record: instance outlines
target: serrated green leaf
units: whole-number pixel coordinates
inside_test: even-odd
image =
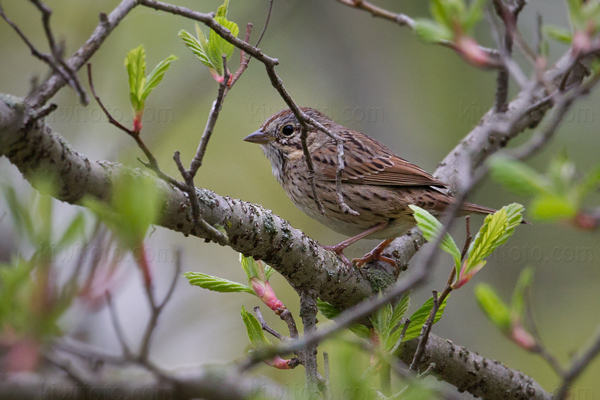
[[[199,36],[199,40],[192,35],[183,29],[178,32],[178,36],[182,39],[183,42],[202,63],[206,66],[212,69],[216,69],[209,58],[207,54],[208,42],[201,31],[197,24],[196,26],[196,30]]]
[[[432,215],[427,211],[415,205],[409,205],[409,206],[413,212],[413,215],[426,240],[431,242],[434,241],[442,230],[442,224]],[[447,232],[440,244],[440,248],[451,255],[455,263],[457,270],[460,266],[461,260],[461,253],[452,237]]]
[[[387,331],[393,309],[391,304],[388,303],[381,307],[380,307],[370,319],[375,329],[381,334],[385,333]]]
[[[532,284],[533,280],[533,269],[530,267],[526,267],[521,273],[514,289],[510,307],[513,320],[517,320],[521,321],[524,317],[524,312],[525,296],[526,292]]]
[[[571,31],[565,28],[557,26],[549,25],[545,25],[543,28],[543,33],[548,37],[552,39],[561,43],[567,44],[571,44],[573,39]]]
[[[244,292],[254,294],[251,288],[246,285],[236,282],[231,281],[226,279],[197,272],[186,272],[184,275],[192,285],[201,287],[212,291],[224,293]]]
[[[135,112],[143,110],[144,106],[142,96],[142,94],[145,82],[145,70],[146,66],[145,57],[145,52],[144,48],[142,45],[129,51],[125,59],[125,64],[129,78],[130,96],[130,101]]]
[[[254,315],[246,311],[242,305],[241,313],[244,324],[249,338],[252,344],[256,347],[266,346],[271,344],[269,340],[266,337],[261,327],[259,322]]]
[[[433,298],[429,298],[417,311],[410,316],[410,323],[408,327],[403,341],[407,341],[419,337],[421,330],[427,319],[433,307]],[[434,318],[434,324],[438,322],[443,315],[446,305],[448,296],[442,303],[439,308]],[[398,332],[401,332],[403,325],[398,328]]]
[[[217,17],[221,17],[225,18],[227,14],[229,2],[229,0],[225,0],[224,2],[218,9],[215,16]]]
[[[539,196],[532,201],[529,207],[530,213],[533,219],[547,221],[554,221],[562,219],[568,219],[574,217],[577,213],[577,204],[572,204],[571,200],[561,196],[549,194],[549,195]]]
[[[393,307],[393,311],[390,317],[389,328],[390,332],[396,330],[399,326],[402,320],[408,309],[410,301],[410,295],[407,293],[402,296],[402,297],[395,307]]]
[[[509,238],[513,235],[516,228],[518,226],[522,223],[523,218],[524,206],[518,203],[512,203],[502,208],[506,211],[507,217],[507,222],[505,226],[504,234],[495,242],[495,246],[492,250],[492,252],[498,247],[506,243]]]
[[[228,42],[220,36],[212,29],[209,34],[208,45],[208,56],[214,66],[219,76],[223,76],[224,74],[222,56],[225,55],[228,61],[233,53],[234,45]],[[239,33],[239,26],[233,22],[229,21],[224,17],[215,17],[215,21],[231,32],[236,38]]]
[[[515,228],[521,223],[522,219],[523,206],[517,203],[513,203],[500,209],[492,215],[488,215],[470,247],[467,254],[467,259],[465,268],[461,271],[461,275],[466,275],[473,269],[482,267],[481,262],[493,252],[496,248],[505,243],[514,232]]]
[[[151,72],[146,79],[143,90],[141,96],[141,100],[145,101],[148,96],[151,92],[162,80],[166,71],[168,70],[173,60],[177,60],[177,56],[171,55],[157,64]]]
[[[511,319],[510,312],[507,306],[498,296],[492,287],[483,283],[478,283],[475,288],[475,295],[479,305],[488,318],[491,320],[494,325],[504,332],[509,331],[511,326]]]
[[[549,184],[545,177],[544,177],[529,167],[524,163],[501,156],[494,156],[489,159],[488,164],[491,170],[491,174],[493,178],[507,188],[515,193],[524,196],[549,192]]]
[[[340,310],[334,306],[329,303],[318,298],[317,301],[317,307],[319,311],[322,314],[328,319],[332,319],[339,315],[340,314]]]
[[[440,41],[447,40],[452,40],[454,34],[445,26],[428,19],[415,19],[415,32],[420,39],[428,43],[436,43]]]

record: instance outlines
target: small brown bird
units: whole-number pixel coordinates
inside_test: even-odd
[[[372,260],[383,260],[397,268],[395,261],[380,255],[393,239],[404,234],[417,224],[408,205],[416,205],[425,209],[435,216],[439,216],[454,199],[439,189],[448,186],[417,166],[399,157],[383,144],[363,134],[340,125],[315,109],[302,108],[303,112],[323,125],[344,140],[345,165],[341,188],[345,203],[360,214],[354,215],[342,211],[337,200],[336,185],[336,172],[338,168],[336,142],[325,133],[315,128],[307,133],[307,143],[314,167],[316,192],[326,211],[321,213],[315,201],[301,144],[301,125],[291,110],[286,109],[267,119],[260,129],[246,137],[245,141],[260,144],[271,164],[273,173],[294,204],[305,213],[333,230],[351,237],[334,246],[323,246],[339,255],[344,261],[349,262],[342,252],[346,247],[365,237],[385,240],[362,258],[352,260],[359,267]],[[491,214],[496,210],[465,202],[461,213]]]

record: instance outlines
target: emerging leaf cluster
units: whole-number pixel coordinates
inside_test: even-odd
[[[547,25],[543,27],[543,31],[546,36],[561,43],[570,44],[573,42],[573,36],[574,32],[585,32],[586,35],[592,36],[600,30],[600,2],[596,1],[568,0],[566,2],[569,14],[570,29],[554,25]]]
[[[517,194],[532,197],[529,209],[532,219],[546,221],[569,220],[576,216],[583,204],[584,198],[600,186],[600,164],[591,169],[587,174],[579,178],[574,164],[565,155],[560,155],[549,164],[547,174],[541,174],[519,161],[496,155],[489,160],[492,176],[506,188]]]
[[[196,286],[216,292],[227,293],[239,293],[243,292],[255,295],[257,294],[247,285],[226,279],[198,272],[187,272],[183,274],[188,280],[190,284]],[[255,260],[251,257],[246,257],[240,253],[240,260],[242,267],[246,274],[249,282],[251,278],[258,278],[266,282],[274,272],[273,268]]]
[[[491,322],[505,334],[509,334],[515,324],[520,324],[524,318],[525,310],[525,293],[531,285],[533,280],[533,269],[527,268],[522,271],[513,293],[510,305],[508,305],[502,301],[495,291],[490,285],[483,283],[477,284],[475,288],[475,295],[479,305]]]
[[[465,259],[461,261],[461,253],[455,242],[450,235],[446,234],[440,244],[440,248],[452,256],[455,264],[456,276],[453,288],[458,288],[464,284],[480,269],[486,264],[485,259],[500,246],[504,244],[513,233],[517,225],[521,224],[524,207],[514,202],[493,214],[487,216],[482,227],[476,235],[466,254]],[[441,223],[427,211],[415,205],[410,205],[414,217],[426,240],[433,241],[438,237],[442,229]]]
[[[410,296],[406,293],[395,306],[387,304],[377,311],[371,319],[371,322],[378,335],[383,352],[392,353],[397,349],[400,344],[400,338],[406,322],[404,318],[409,306]],[[402,342],[410,340],[418,337],[433,307],[433,298],[429,298],[422,306],[409,317],[410,321]],[[340,310],[325,301],[318,299],[317,306],[320,312],[328,319],[333,319],[340,314]],[[369,329],[364,325],[358,324],[350,328],[353,333],[362,338],[368,339],[370,334]],[[433,323],[437,323],[442,317],[446,304],[446,299],[438,309]]]
[[[85,235],[85,218],[82,212],[77,213],[67,224],[67,226],[60,234],[56,234],[55,221],[53,217],[53,201],[50,195],[40,195],[36,193],[29,198],[21,198],[12,187],[3,187],[9,211],[17,231],[29,241],[35,250],[32,256],[28,259],[21,255],[16,256],[8,263],[0,263],[0,337],[27,338],[35,340],[42,340],[49,335],[60,335],[58,321],[70,305],[75,293],[74,288],[70,284],[60,288],[52,278],[52,268],[57,252],[73,244]],[[36,186],[44,193],[53,193],[53,188],[39,181]]]
[[[214,75],[223,77],[224,73],[222,56],[229,60],[234,51],[234,46],[221,37],[213,30],[210,31],[208,39],[197,24],[195,26],[197,38],[185,30],[180,30],[178,35],[184,43],[204,65],[208,67]],[[219,7],[215,17],[215,21],[230,31],[233,36],[237,37],[239,33],[239,28],[237,24],[226,19],[228,8],[229,0],[225,0],[225,2]]]
[[[145,105],[145,100],[149,95],[158,85],[162,80],[166,71],[170,68],[171,62],[177,59],[173,54],[157,64],[148,76],[145,75],[146,68],[145,53],[144,47],[141,45],[129,51],[125,59],[125,64],[129,79],[130,99],[135,115],[143,112]]]
[[[430,8],[433,19],[417,19],[415,29],[418,36],[426,42],[436,42],[445,40],[452,41],[459,32],[462,35],[468,35],[476,24],[482,17],[485,0],[472,0],[469,5],[463,0],[430,0]]]

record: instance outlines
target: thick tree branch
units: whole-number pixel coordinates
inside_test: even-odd
[[[65,375],[55,375],[13,374],[0,381],[0,400],[10,400],[19,399],[23,400],[44,398],[81,400],[93,398],[98,399],[112,399],[119,397],[132,400],[163,399],[175,399],[184,400],[197,398],[219,400],[225,399],[242,400],[254,398],[271,399],[288,398],[287,389],[264,378],[243,375],[230,368],[205,367],[193,370],[173,373],[161,380],[149,372],[130,374],[121,379],[115,377],[123,376],[121,369],[118,373],[105,374],[103,378],[97,378],[92,382],[88,382],[85,391]]]
[[[430,334],[424,354],[418,366],[418,371],[423,372],[429,369],[431,374],[455,386],[461,391],[466,391],[477,397],[488,399],[542,399],[549,400],[553,397],[542,388],[533,379],[496,361],[487,359],[461,346],[456,345],[451,341]],[[407,364],[411,363],[419,342],[417,338],[402,344],[399,358]]]

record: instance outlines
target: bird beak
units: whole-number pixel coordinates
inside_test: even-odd
[[[244,137],[244,141],[252,143],[263,144],[270,142],[273,138],[259,129],[245,138]]]

